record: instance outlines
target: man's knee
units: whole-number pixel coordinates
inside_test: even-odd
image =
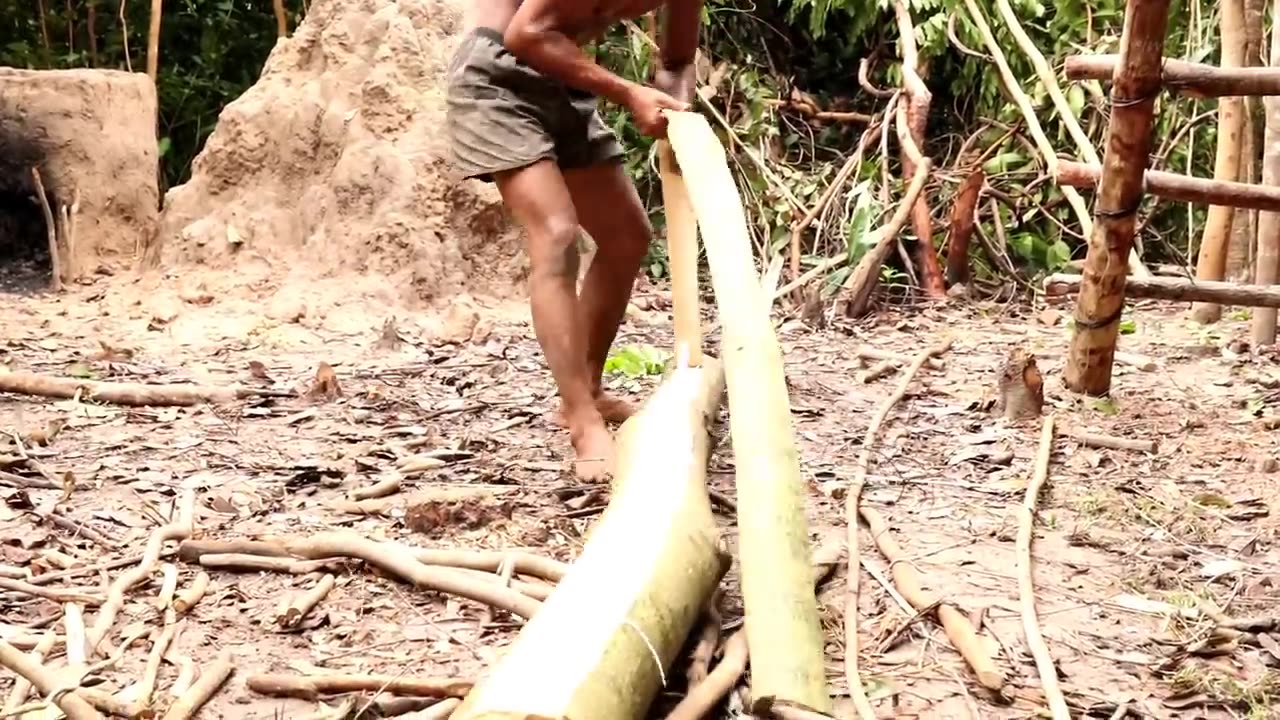
[[[578,273],[580,228],[576,218],[570,215],[548,217],[536,227],[528,227],[531,273],[536,276],[576,279]]]

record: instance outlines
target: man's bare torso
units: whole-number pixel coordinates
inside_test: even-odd
[[[563,0],[568,20],[565,27],[555,28],[582,45],[600,38],[612,26],[621,20],[637,18],[665,4],[664,0]],[[504,33],[521,4],[521,0],[472,0],[467,6],[464,18],[466,28],[485,27]]]

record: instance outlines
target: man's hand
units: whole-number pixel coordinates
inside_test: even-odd
[[[688,63],[682,67],[669,70],[663,68],[656,71],[653,86],[679,101],[689,104],[693,104],[696,81],[694,63]]]
[[[629,94],[626,104],[639,130],[645,135],[659,139],[666,138],[667,122],[663,111],[686,111],[690,109],[689,103],[680,101],[662,90],[636,84]]]

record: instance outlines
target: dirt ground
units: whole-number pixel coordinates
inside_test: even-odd
[[[955,340],[942,369],[924,369],[881,433],[863,500],[882,513],[930,589],[980,623],[982,639],[1008,679],[1006,703],[984,692],[934,621],[901,611],[880,581],[865,571],[861,578],[860,669],[882,718],[1036,717],[1040,683],[1019,622],[1015,511],[1032,470],[1041,423],[1007,423],[987,411],[1000,364],[1013,346],[1034,351],[1059,428],[1047,491],[1041,496],[1034,552],[1037,601],[1042,629],[1075,712],[1110,718],[1124,704],[1133,717],[1273,717],[1280,692],[1280,552],[1273,503],[1280,464],[1271,421],[1280,381],[1271,352],[1249,353],[1247,323],[1235,315],[1207,330],[1188,325],[1178,308],[1139,306],[1121,348],[1150,359],[1118,366],[1113,400],[1077,400],[1060,388],[1069,310],[974,304],[886,311],[855,325],[817,329],[779,317],[814,540],[844,532],[843,495],[870,418],[899,381],[900,372],[864,384],[857,349],[869,347],[911,355],[949,335]],[[0,394],[0,430],[28,438],[61,423],[56,439],[27,449],[54,477],[74,476],[76,490],[19,488],[0,475],[0,565],[33,575],[82,567],[77,576],[46,585],[100,595],[121,570],[92,570],[107,559],[133,560],[184,491],[196,491],[196,532],[205,539],[303,538],[336,528],[425,548],[524,549],[569,562],[607,499],[604,489],[579,487],[566,468],[567,439],[548,420],[554,391],[520,304],[442,319],[397,312],[366,304],[336,308],[323,318],[203,294],[166,295],[132,278],[103,279],[60,296],[0,295],[0,363],[12,370],[138,382],[240,383],[295,395],[242,401],[233,407],[126,408]],[[515,618],[466,600],[420,591],[351,562],[336,571],[336,586],[297,630],[278,632],[272,620],[282,596],[314,586],[314,576],[210,570],[211,587],[183,622],[159,678],[158,698],[173,684],[185,657],[206,669],[221,652],[231,652],[236,672],[200,718],[307,718],[318,704],[256,695],[244,683],[253,673],[364,673],[475,679],[519,632]],[[11,592],[0,595],[0,633],[20,646],[48,628],[61,632],[62,611],[56,602]],[[618,344],[670,345],[667,295],[644,287]],[[161,625],[154,604],[162,573],[135,587],[108,637],[113,644]],[[822,590],[831,686],[843,697],[843,569]],[[347,491],[398,475],[404,482],[383,516],[354,516],[335,508]],[[100,689],[120,689],[142,677],[150,644],[144,638],[100,674]],[[1081,430],[1158,443],[1155,453],[1085,447],[1064,434]],[[723,416],[710,479],[712,488],[733,497],[733,464]],[[342,395],[331,399],[302,397],[324,362],[334,370]],[[863,530],[861,560],[879,578],[890,569]],[[1205,616],[1213,613],[1260,622],[1233,636]],[[430,451],[446,463],[415,475],[404,458]],[[659,378],[610,380],[641,400]],[[724,622],[737,621],[740,605],[731,571]],[[185,589],[202,568],[169,556]],[[655,717],[680,694],[683,672],[655,704]],[[447,343],[440,324],[463,324]],[[721,505],[721,523],[731,529],[734,519]],[[719,717],[737,717],[733,699]],[[20,463],[8,472],[37,477]]]

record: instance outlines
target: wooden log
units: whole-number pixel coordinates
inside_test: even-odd
[[[232,386],[223,387],[183,384],[153,384],[91,381],[74,378],[41,375],[23,370],[0,374],[0,393],[11,393],[63,399],[79,396],[82,401],[94,401],[129,406],[189,406],[207,403],[225,403],[251,397],[288,395],[284,392]]]
[[[667,222],[667,246],[671,285],[676,362],[678,366],[698,367],[701,363],[702,347],[698,297],[698,277],[697,220],[678,164],[667,141],[659,141],[658,152],[663,191],[663,199]]]
[[[1161,80],[1166,88],[1187,96],[1197,98],[1247,96],[1280,96],[1280,67],[1227,67],[1170,59],[1164,59]],[[1066,57],[1064,71],[1070,80],[1111,80],[1120,56],[1115,54],[1073,55]]]
[[[832,707],[826,684],[824,643],[810,570],[808,529],[805,513],[806,485],[801,473],[792,424],[781,350],[768,311],[769,301],[761,287],[751,253],[751,243],[740,197],[727,165],[724,148],[704,118],[696,113],[669,113],[668,136],[679,160],[699,222],[722,326],[722,350],[732,422],[730,428],[735,461],[739,527],[750,530],[739,535],[740,570],[749,650],[753,659],[751,705],[771,699],[791,702],[830,714]]]
[[[1143,279],[1127,277],[1123,286],[1123,292],[1130,297],[1185,302],[1206,302],[1247,307],[1280,308],[1280,285],[1244,285],[1221,281],[1202,281],[1193,279],[1157,276]],[[1083,275],[1054,274],[1044,280],[1045,293],[1050,296],[1061,296],[1082,291]]]
[[[1161,77],[1160,63],[1168,21],[1169,0],[1148,0],[1127,4],[1121,43],[1111,94],[1114,104],[1096,201],[1096,223],[1089,239],[1080,292],[1074,316],[1075,322],[1065,374],[1065,384],[1069,390],[1095,395],[1105,395],[1110,388],[1115,347],[1124,300],[1128,257],[1132,248],[1144,174],[1149,162],[1154,105]]]
[[[718,533],[704,481],[710,448],[708,425],[723,397],[724,381],[720,363],[706,355],[700,368],[676,368],[637,414],[626,422],[618,434],[615,494],[576,562],[486,679],[470,692],[452,720],[551,718],[591,718],[595,720],[639,720],[644,717],[705,604],[727,568],[727,558],[718,549]]]
[[[1280,187],[1230,181],[1220,181],[1161,171],[1146,170],[1143,179],[1143,191],[1170,200],[1257,210],[1280,211]],[[1059,185],[1081,188],[1095,188],[1102,174],[1101,166],[1060,159],[1056,179]]]

